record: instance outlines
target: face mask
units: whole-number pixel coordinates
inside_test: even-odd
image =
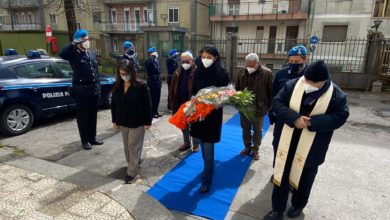
[[[303,65],[304,64],[294,64],[290,63],[289,65],[291,69],[292,74],[293,73],[295,73],[299,72],[299,71]]]
[[[249,74],[250,74],[254,73],[257,69],[252,67],[246,67],[247,70]]]
[[[158,57],[158,53],[157,52],[153,52],[151,55],[155,56],[156,60]]]
[[[182,66],[184,70],[188,70],[191,66],[191,64],[185,63],[183,63]]]
[[[122,76],[121,74],[121,78],[125,81],[129,81],[130,80],[130,76],[128,75]]]
[[[308,83],[304,82],[304,89],[306,94],[320,90],[318,88]]]
[[[88,40],[83,42],[82,43],[82,47],[85,49],[89,49],[90,47],[90,41]]]
[[[205,68],[207,68],[211,66],[214,62],[212,59],[203,58],[202,61],[203,64]]]

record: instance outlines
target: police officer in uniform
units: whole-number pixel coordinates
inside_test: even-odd
[[[98,102],[100,91],[98,72],[98,66],[96,58],[96,54],[88,50],[90,46],[90,44],[87,31],[80,29],[74,34],[72,42],[63,48],[59,55],[62,58],[69,61],[73,71],[72,88],[72,95],[75,99],[77,110],[77,123],[83,149],[88,150],[92,149],[92,145],[102,145],[103,141],[96,139],[96,128],[97,118]]]
[[[272,97],[275,97],[278,93],[284,86],[287,81],[301,77],[304,73],[306,69],[307,55],[307,50],[303,45],[298,45],[291,48],[288,52],[288,67],[284,68],[277,72],[274,78],[273,83]],[[271,108],[268,115],[270,120],[270,124],[274,124],[277,120],[275,111]],[[270,181],[273,182],[273,175]],[[274,152],[274,157],[275,159],[276,152]]]
[[[137,74],[139,70],[139,65],[138,61],[133,44],[131,41],[125,41],[123,44],[124,53],[119,59],[119,63],[121,63],[120,61],[124,59],[128,60],[129,61],[129,65],[133,65],[133,66]]]
[[[169,51],[168,56],[169,56],[167,60],[166,59],[166,63],[168,74],[167,78],[168,90],[168,110],[171,110],[170,101],[170,87],[172,80],[173,75],[176,70],[178,67],[178,61],[177,57],[178,53],[176,49],[173,49]]]
[[[161,68],[160,63],[157,59],[158,55],[157,51],[155,47],[152,47],[148,49],[149,60],[146,60],[145,64],[147,75],[147,85],[149,86],[151,94],[152,102],[152,112],[153,118],[158,118],[163,116],[158,113],[158,108],[160,100],[161,94],[161,89],[162,85],[161,80]]]

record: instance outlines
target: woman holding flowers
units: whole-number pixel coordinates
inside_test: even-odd
[[[221,108],[215,110],[202,120],[191,124],[190,135],[199,139],[204,161],[204,168],[202,176],[201,193],[205,193],[208,192],[211,186],[214,172],[214,144],[220,141],[222,126],[222,120],[223,112]],[[201,51],[201,58],[202,64],[198,66],[194,76],[192,91],[192,95],[196,95],[198,91],[204,88],[212,86],[220,87],[228,85],[230,81],[228,75],[221,65],[219,52],[214,46],[206,45]]]
[[[111,108],[113,127],[115,128],[119,127],[122,132],[125,156],[128,163],[127,174],[125,178],[125,183],[131,183],[138,172],[145,132],[145,130],[150,128],[152,120],[152,106],[149,91],[147,85],[137,80],[135,71],[133,65],[129,65],[129,60],[122,60],[119,66],[116,81],[113,92]]]

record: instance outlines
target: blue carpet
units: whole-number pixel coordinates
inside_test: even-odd
[[[208,193],[202,194],[199,192],[203,167],[203,160],[201,156],[201,152],[194,154],[190,154],[181,161],[149,190],[147,193],[156,199],[169,209],[192,214],[213,219],[224,219],[244,177],[251,162],[251,158],[240,156],[239,153],[243,149],[242,132],[238,113],[223,125],[221,142],[215,145],[215,169],[212,187]],[[263,137],[270,125],[266,115],[263,128]]]

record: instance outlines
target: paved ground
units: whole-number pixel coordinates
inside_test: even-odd
[[[345,126],[336,131],[328,153],[326,163],[320,167],[309,203],[300,219],[388,219],[390,215],[390,203],[388,183],[390,179],[390,169],[388,165],[390,160],[390,93],[381,95],[369,93],[348,92],[351,115]],[[111,124],[109,111],[99,111],[98,128],[99,136],[105,139],[105,145],[97,146],[91,151],[80,150],[76,125],[72,115],[48,124],[42,124],[25,135],[10,138],[2,137],[1,143],[18,147],[18,152],[26,154],[62,165],[121,180],[124,176],[126,163],[123,154],[123,148],[120,134],[111,128]],[[271,208],[271,196],[272,186],[268,181],[272,173],[272,149],[271,144],[273,126],[264,138],[260,153],[260,160],[252,163],[234,200],[226,219],[261,219]],[[143,154],[143,161],[137,182],[131,185],[131,189],[146,192],[156,181],[176,164],[184,155],[178,152],[177,148],[181,143],[181,133],[167,122],[169,114],[155,121],[151,131],[147,132],[145,142]],[[195,216],[191,216],[181,213],[171,212],[178,219],[202,219]],[[231,109],[225,109],[225,121],[236,112]],[[165,112],[166,99],[161,100],[161,111]],[[135,213],[141,217],[143,213]]]

